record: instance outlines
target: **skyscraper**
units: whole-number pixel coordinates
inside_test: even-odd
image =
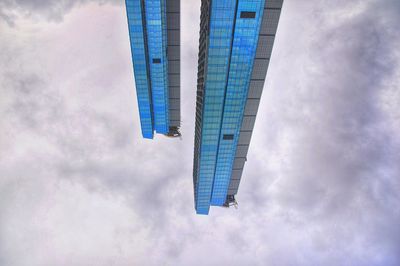
[[[193,177],[195,206],[197,214],[208,214],[210,206],[228,206],[236,203],[235,197],[237,193],[247,154],[263,87],[279,20],[283,0],[202,0],[201,9],[200,36],[199,45],[195,137]]]
[[[153,139],[154,132],[170,136],[180,136],[179,128],[180,126],[180,0],[126,0],[126,7],[131,48],[141,127],[143,137]]]

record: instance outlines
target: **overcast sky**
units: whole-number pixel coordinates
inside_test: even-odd
[[[200,0],[182,0],[182,140],[157,136],[152,141],[141,138],[124,5],[123,1],[47,0],[1,0],[0,5],[0,265],[78,265],[400,265],[400,30],[400,0],[285,0],[271,61],[246,165],[238,195],[239,209],[212,208],[209,216],[196,216],[193,203],[192,166]]]

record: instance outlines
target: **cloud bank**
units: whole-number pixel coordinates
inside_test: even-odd
[[[400,151],[400,94],[398,88],[400,77],[400,34],[397,27],[400,22],[400,4],[396,1],[288,1],[284,3],[276,41],[253,137],[238,196],[239,210],[213,208],[208,217],[195,216],[193,206],[192,169],[199,12],[200,1],[182,1],[182,97],[183,141],[156,137],[155,141],[141,140],[125,13],[123,3],[88,1],[7,1],[0,4],[0,88],[0,265],[216,265],[224,263],[234,265],[400,265],[400,233],[398,227],[400,216]]]

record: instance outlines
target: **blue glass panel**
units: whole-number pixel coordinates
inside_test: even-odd
[[[219,206],[223,205],[226,199],[228,188],[230,182],[233,164],[235,156],[245,106],[247,99],[248,90],[255,56],[256,52],[260,27],[263,14],[265,0],[239,0],[237,9],[233,43],[232,48],[228,82],[226,92],[221,131],[216,170],[214,180],[214,184],[212,194],[211,204]],[[255,18],[240,17],[241,11],[248,12],[255,12]],[[233,134],[233,140],[224,140],[222,136],[228,134]]]
[[[157,133],[167,134],[169,130],[169,105],[168,86],[167,53],[166,55],[167,47],[166,18],[166,4],[165,0],[146,0],[145,3],[146,25],[148,44],[148,49],[150,65],[150,74],[154,115],[154,126]],[[154,63],[152,59],[156,59]]]
[[[197,182],[196,200],[195,204],[197,214],[208,214],[209,210],[212,191],[220,131],[225,90],[228,71],[229,57],[231,48],[232,34],[236,4],[237,0],[221,0],[217,1],[212,1],[210,23],[208,46],[207,71],[205,87],[203,118],[202,123],[201,146],[200,152],[199,175]]]
[[[143,21],[141,1],[135,0],[126,0],[126,5],[130,40],[135,80],[138,102],[139,111],[142,134],[144,138],[153,138],[153,130],[154,132],[152,113],[152,105],[150,85],[147,69],[145,39],[145,32],[143,26]]]

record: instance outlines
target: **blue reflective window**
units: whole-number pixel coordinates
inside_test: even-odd
[[[152,105],[150,84],[147,73],[145,38],[145,34],[143,26],[142,8],[141,1],[127,0],[126,3],[128,22],[131,49],[135,78],[137,96],[142,134],[144,138],[153,138],[153,132]]]
[[[200,154],[198,173],[196,197],[196,209],[198,213],[207,213],[210,205],[222,205],[225,201],[230,180],[233,163],[246,101],[251,73],[258,41],[258,37],[265,0],[242,0],[238,1],[231,0],[222,0],[220,1],[212,1],[210,22],[206,80],[205,85]],[[254,19],[240,18],[242,12],[254,12]],[[231,136],[229,141],[223,139],[225,134]],[[235,14],[237,1],[238,2],[237,11]],[[252,16],[251,13],[244,16]]]
[[[168,90],[168,82],[167,57],[166,53],[167,47],[166,20],[166,4],[165,0],[145,0],[146,21],[146,25],[148,40],[148,49],[150,58],[156,58],[156,62],[160,63],[150,64],[150,73],[152,92],[155,130],[159,133],[166,134],[169,130],[169,109],[168,103],[169,99]]]
[[[217,162],[214,180],[214,186],[211,201],[211,205],[222,205],[225,201],[231,177],[233,162],[235,157],[238,139],[245,106],[247,98],[248,90],[252,69],[257,47],[258,37],[264,5],[264,1],[259,1],[241,0],[238,4],[230,65],[228,81],[226,91],[225,103],[221,131],[221,135],[234,133],[233,141],[222,141],[219,145]],[[249,17],[253,18],[253,14],[255,19],[248,19]],[[242,12],[246,12],[244,16]]]
[[[131,47],[139,109],[142,133],[145,138],[152,138],[154,130],[163,134],[167,133],[169,129],[169,114],[168,71],[167,49],[166,8],[166,0],[147,0],[143,1],[135,0],[126,0],[126,4]]]

